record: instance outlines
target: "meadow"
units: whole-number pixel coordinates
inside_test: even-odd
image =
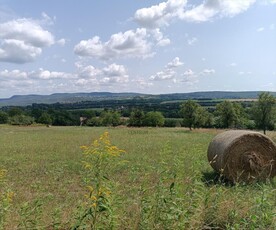
[[[1,192],[0,229],[276,229],[276,179],[264,183],[247,185],[239,184],[234,186],[226,181],[214,172],[207,160],[207,152],[208,144],[217,133],[222,131],[205,129],[190,131],[184,128],[134,128],[118,127],[114,128],[88,127],[55,127],[35,126],[23,127],[2,125],[0,129],[0,169],[7,170],[1,182]],[[98,197],[93,196],[94,190],[91,184],[91,168],[94,162],[90,161],[91,165],[85,164],[87,160],[84,155],[84,146],[90,145],[104,133],[108,131],[111,144],[123,150],[120,155],[110,159],[106,159],[107,165],[97,166],[102,175],[109,175],[101,177],[94,170],[96,181],[108,187],[108,192],[102,192],[105,196],[105,205],[100,209],[95,208]],[[268,134],[275,141],[276,135],[273,131]]]

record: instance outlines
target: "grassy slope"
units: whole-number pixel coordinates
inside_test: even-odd
[[[201,229],[209,227],[219,227],[224,228],[228,223],[234,229],[256,227],[263,229],[273,229],[276,222],[272,214],[276,212],[276,204],[275,185],[262,185],[238,186],[232,187],[222,184],[204,183],[206,179],[213,177],[211,168],[206,158],[206,153],[209,141],[213,138],[217,131],[213,130],[205,130],[190,132],[181,128],[161,128],[145,128],[141,129],[119,128],[58,127],[22,127],[0,126],[0,167],[8,170],[7,178],[10,187],[16,194],[7,227],[11,229],[18,225],[20,221],[19,211],[25,202],[38,199],[43,203],[42,222],[49,224],[51,220],[51,214],[56,208],[61,209],[61,217],[64,228],[69,228],[73,220],[74,213],[84,196],[85,190],[82,180],[82,154],[79,146],[89,144],[91,140],[98,138],[105,130],[109,131],[113,143],[128,152],[121,158],[129,163],[119,164],[111,169],[114,181],[118,181],[113,195],[115,199],[114,209],[118,217],[118,229],[137,229],[142,226],[149,229],[185,229]],[[175,181],[174,196],[169,195],[169,186]],[[164,203],[164,198],[171,202]],[[159,211],[155,212],[157,206]]]

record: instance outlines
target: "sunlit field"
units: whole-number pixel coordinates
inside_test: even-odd
[[[276,180],[261,184],[245,185],[231,185],[214,173],[207,160],[207,152],[208,144],[217,133],[222,131],[214,130],[196,130],[192,131],[182,128],[128,128],[124,127],[108,128],[74,127],[46,127],[42,126],[32,127],[0,126],[0,169],[7,170],[1,189],[2,195],[0,217],[0,229],[123,229],[276,229]],[[108,209],[97,210],[97,218],[84,218],[84,214],[88,207],[87,199],[93,199],[87,196],[89,192],[83,150],[79,147],[89,145],[107,131],[112,144],[125,151],[119,156],[110,160],[107,167],[101,169],[109,175],[105,183],[109,184],[108,202]],[[270,137],[276,141],[276,133],[270,132]],[[8,200],[9,204],[4,203]]]

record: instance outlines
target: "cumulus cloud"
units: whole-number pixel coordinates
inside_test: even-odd
[[[102,73],[103,72],[99,69],[98,69],[91,65],[86,66],[78,65],[77,64],[78,70],[78,77],[84,79],[90,78],[94,79]]]
[[[22,82],[26,80],[42,80],[61,79],[70,79],[75,78],[75,75],[70,73],[53,71],[45,70],[41,68],[40,69],[36,71],[32,71],[26,72],[28,71],[14,70],[4,70],[0,72],[0,81],[17,80],[21,80]]]
[[[173,18],[178,17],[182,14],[183,14],[183,9],[186,4],[187,4],[187,0],[168,0],[167,2],[163,2],[157,5],[154,5],[150,7],[146,8],[139,9],[135,12],[134,19],[138,24],[146,28],[157,28],[163,26],[167,26]]]
[[[181,62],[179,57],[175,57],[172,61],[168,63],[166,67],[169,68],[173,68],[181,66],[185,63]]]
[[[201,4],[191,7],[187,4],[187,0],[168,0],[168,1],[146,8],[139,9],[135,12],[134,19],[140,26],[147,28],[159,28],[164,26],[168,26],[173,19],[180,19],[188,21],[201,22],[212,20],[215,16],[222,17],[231,17],[241,13],[247,10],[257,0],[204,0]]]
[[[19,63],[33,62],[41,53],[43,48],[54,44],[54,36],[48,31],[42,28],[38,21],[30,19],[23,18],[21,19],[13,20],[2,23],[0,23],[0,39],[1,43],[0,48],[0,61],[6,62]]]
[[[160,71],[153,75],[149,77],[149,80],[159,81],[162,80],[167,80],[174,79],[177,73],[176,72],[174,69],[176,69],[178,67],[183,65],[184,64],[180,61],[179,57],[175,57],[174,59],[165,66],[164,70]]]
[[[154,30],[151,30],[150,33],[152,34],[156,41],[156,45],[159,46],[166,46],[170,44],[170,42],[171,42],[169,38],[164,37],[162,32],[161,32],[159,28],[158,28]]]
[[[119,65],[114,63],[107,66],[101,69],[95,67],[91,65],[85,66],[84,66],[79,63],[76,64],[78,69],[76,74],[78,79],[76,82],[79,84],[85,84],[89,82],[91,83],[98,84],[111,84],[122,83],[126,83],[129,81],[129,77],[127,71],[127,70],[123,65]]]
[[[171,69],[165,69],[165,70],[157,72],[157,73],[149,77],[151,78],[148,79],[158,81],[162,80],[166,80],[173,79],[175,77],[176,73],[176,72]]]
[[[190,69],[186,70],[183,74],[183,76],[192,76],[196,74]]]
[[[28,77],[30,78],[37,79],[45,80],[56,79],[69,79],[74,78],[74,75],[69,73],[45,70],[42,68],[41,68],[37,71],[33,71],[28,73]]]
[[[33,61],[41,54],[42,50],[41,48],[33,46],[24,42],[24,41],[17,40],[11,39],[6,39],[1,43],[0,48],[0,61],[5,62],[18,63],[22,63],[31,62]]]
[[[66,39],[63,38],[58,40],[57,39],[56,44],[57,44],[61,46],[64,46],[66,43]]]
[[[256,0],[235,0],[237,1],[229,0],[206,0],[201,4],[190,9],[181,14],[180,18],[184,20],[198,22],[202,22],[212,20],[215,16],[222,17],[232,17],[245,11],[252,5],[254,4]]]
[[[103,68],[103,74],[104,78],[101,81],[101,82],[106,83],[127,83],[129,80],[129,76],[128,76],[126,68],[122,65],[118,65],[114,63],[107,67]]]
[[[145,28],[138,28],[135,30],[129,30],[124,33],[120,32],[116,34],[113,34],[107,42],[102,42],[100,37],[96,36],[91,39],[87,40],[83,40],[75,46],[74,51],[76,55],[82,56],[98,58],[104,60],[109,60],[114,58],[123,57],[134,57],[145,58],[149,56],[153,55],[151,49],[152,45],[147,39],[149,36]]]
[[[125,86],[129,81],[129,76],[125,67],[125,66],[116,64],[114,63],[109,65],[102,68],[97,68],[91,65],[82,65],[78,62],[76,65],[76,71],[73,73],[55,71],[51,71],[46,69],[41,68],[37,70],[32,71],[12,70],[4,70],[0,71],[0,85],[6,89],[13,89],[13,92],[23,93],[24,92],[42,92],[40,91],[49,92],[56,92],[60,90],[64,91],[89,90],[100,90],[104,87],[108,88],[116,85]]]
[[[17,80],[27,79],[28,75],[27,72],[22,71],[18,70],[14,70],[10,71],[6,70],[2,70],[4,71],[0,71],[0,80],[4,81],[11,80],[15,80],[19,79]]]

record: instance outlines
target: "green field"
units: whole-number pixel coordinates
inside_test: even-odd
[[[4,211],[2,201],[0,215],[0,229],[73,229],[80,221],[85,205],[87,186],[85,182],[85,169],[82,163],[84,159],[80,146],[88,145],[106,131],[110,133],[111,143],[126,151],[120,158],[111,161],[109,167],[105,169],[110,175],[108,182],[112,187],[109,202],[112,212],[100,212],[96,229],[132,229],[276,229],[276,180],[268,183],[249,185],[239,185],[233,186],[218,179],[207,161],[207,148],[209,143],[218,131],[214,130],[196,130],[191,132],[183,128],[128,128],[124,127],[110,128],[68,127],[24,127],[0,126],[0,169],[7,169],[6,180],[0,191],[3,195],[8,190],[14,192],[11,205]],[[91,229],[88,224],[89,220],[80,224],[79,229]],[[275,140],[276,134],[272,132],[268,134]],[[111,225],[106,219],[112,218]]]

